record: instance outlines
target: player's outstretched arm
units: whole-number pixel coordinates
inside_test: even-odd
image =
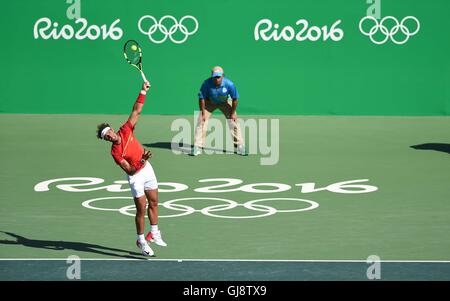
[[[142,108],[145,102],[146,94],[150,87],[150,83],[148,82],[144,82],[142,88],[142,89],[134,105],[131,113],[128,119],[128,121],[132,124],[133,128],[137,122],[139,116],[142,111]]]

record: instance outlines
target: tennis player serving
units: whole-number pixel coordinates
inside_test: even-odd
[[[147,241],[153,242],[160,246],[168,246],[162,239],[161,234],[158,228],[158,186],[156,177],[153,169],[151,165],[147,160],[151,157],[151,152],[145,150],[136,138],[133,133],[140,114],[144,105],[147,93],[150,87],[149,82],[144,82],[142,89],[133,106],[132,111],[127,121],[120,128],[116,133],[107,122],[97,125],[97,138],[103,139],[112,143],[111,154],[115,162],[126,172],[136,208],[136,212],[135,221],[137,233],[137,239],[136,243],[144,256],[152,256],[154,253]],[[145,215],[147,200],[149,204],[147,211],[151,227],[151,231],[144,238],[145,220]]]

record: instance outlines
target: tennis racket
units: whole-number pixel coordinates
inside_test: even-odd
[[[143,71],[142,66],[142,51],[139,45],[136,41],[132,40],[129,40],[125,43],[124,48],[124,56],[126,60],[130,65],[134,67],[140,71],[142,78],[144,82],[148,82]]]

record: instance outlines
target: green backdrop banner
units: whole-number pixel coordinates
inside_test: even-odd
[[[189,114],[198,108],[197,94],[202,81],[210,76],[210,67],[221,64],[230,79],[235,82],[240,95],[238,113],[244,114],[355,115],[450,115],[450,36],[448,32],[450,25],[450,0],[281,0],[277,1],[243,0],[130,0],[126,1],[98,0],[42,0],[37,1],[9,1],[2,3],[0,22],[1,42],[0,113],[60,113],[125,114],[130,111],[142,81],[138,71],[127,64],[123,57],[122,46],[129,39],[137,40],[142,46],[144,71],[152,84],[151,93],[143,114]]]

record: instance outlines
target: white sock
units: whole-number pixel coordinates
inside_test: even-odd
[[[141,242],[145,242],[145,238],[144,234],[138,234],[137,237],[138,241]]]
[[[158,225],[151,225],[151,232],[153,233],[158,232]]]

